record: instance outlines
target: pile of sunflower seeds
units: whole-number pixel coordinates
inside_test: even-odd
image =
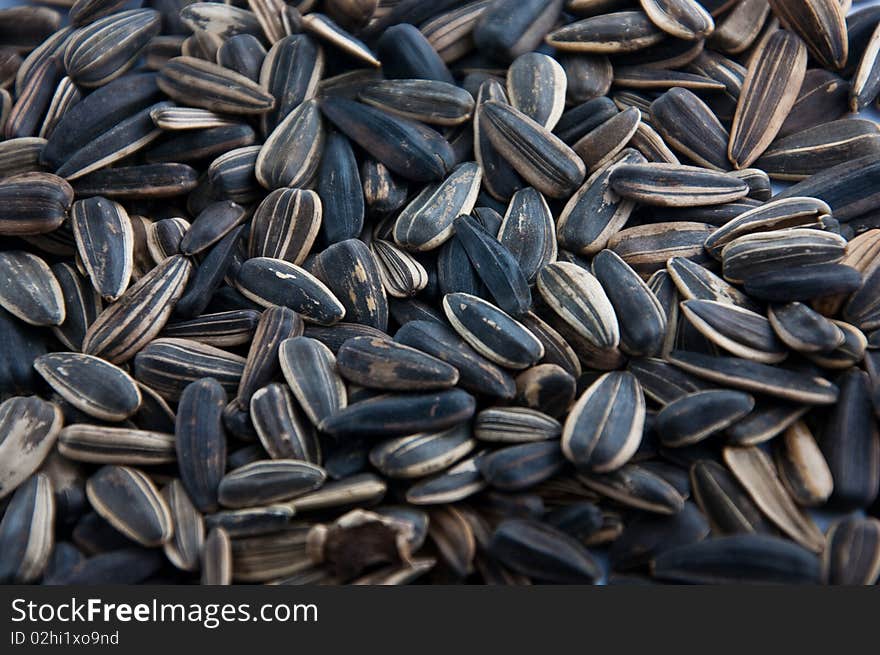
[[[854,8],[845,0],[238,0],[228,4],[182,0],[52,0],[60,9],[24,5],[0,11],[0,583],[254,583],[289,584],[747,582],[875,584],[880,566],[880,127],[865,115],[880,93],[880,7]]]

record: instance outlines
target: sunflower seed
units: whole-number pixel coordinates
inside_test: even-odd
[[[643,11],[623,11],[614,13],[609,13],[585,19],[572,23],[550,33],[545,39],[548,44],[562,51],[615,54],[635,51],[659,43],[664,37],[664,32],[660,31]]]
[[[218,489],[220,503],[226,507],[241,508],[268,504],[308,493],[320,487],[327,476],[320,467],[304,461],[276,459],[269,461],[258,461],[227,473],[220,482]]]
[[[109,15],[73,32],[67,42],[64,54],[64,65],[69,76],[80,85],[88,87],[101,86],[121,75],[132,66],[149,41],[160,32],[161,18],[158,12],[151,9],[134,9]]]
[[[556,438],[561,434],[561,426],[558,421],[536,410],[520,407],[490,408],[478,413],[474,424],[474,436],[481,441],[503,443],[513,443],[539,441]]]
[[[226,439],[222,421],[222,411],[226,403],[226,394],[222,386],[215,380],[207,378],[195,381],[186,387],[181,395],[176,419],[175,436],[178,464],[182,483],[194,505],[200,512],[211,512],[216,510],[218,505],[217,489],[226,469]]]
[[[811,376],[808,374],[775,367],[734,357],[715,357],[694,352],[674,351],[666,357],[670,363],[701,378],[733,388],[765,394],[798,403],[813,404],[832,404],[837,401],[838,388],[823,378]]]
[[[780,340],[793,350],[804,353],[827,352],[844,344],[845,336],[836,325],[808,306],[799,302],[793,302],[782,305],[771,305],[768,309],[768,318],[773,329]]]
[[[667,143],[678,152],[705,167],[722,171],[728,169],[727,146],[729,139],[727,131],[709,107],[688,89],[674,88],[666,92],[651,104],[651,118],[654,125]]]
[[[203,108],[220,113],[241,114],[263,114],[271,110],[275,104],[275,99],[271,94],[245,76],[208,61],[186,56],[172,58],[160,71],[157,81],[160,89],[173,99],[184,105]]]
[[[745,79],[730,133],[728,156],[736,168],[746,168],[764,152],[778,132],[786,116],[794,104],[806,70],[807,52],[803,42],[790,32],[779,30],[771,35],[756,54]]]
[[[398,216],[394,223],[393,234],[395,242],[402,247],[410,250],[421,251],[434,249],[450,238],[454,232],[453,221],[460,215],[470,213],[475,204],[482,176],[482,171],[478,163],[469,162],[457,166],[443,182],[429,186],[416,196]]]
[[[377,54],[382,63],[384,77],[390,79],[420,79],[435,80],[451,83],[455,80],[443,61],[427,39],[414,24],[402,23],[390,27],[384,31],[377,41]]]
[[[667,482],[657,475],[630,462],[610,473],[600,474],[580,474],[576,477],[587,488],[626,506],[654,513],[671,515],[680,512],[684,506],[684,498]]]
[[[167,504],[149,478],[139,470],[127,467],[109,465],[101,468],[87,480],[86,493],[92,506],[98,514],[124,535],[146,547],[161,545],[170,540],[173,533],[172,517]]]
[[[95,289],[109,302],[115,301],[125,292],[132,274],[134,239],[130,219],[124,208],[118,203],[99,196],[74,202],[71,208],[71,221],[79,255]]]
[[[519,491],[533,486],[559,473],[565,467],[565,459],[556,440],[527,443],[503,447],[479,458],[476,465],[490,486],[503,491]]]
[[[233,559],[230,538],[224,528],[214,527],[208,533],[201,552],[201,583],[207,585],[229,585],[232,581]]]
[[[606,473],[619,468],[632,458],[641,441],[645,417],[645,402],[641,387],[636,377],[631,373],[624,371],[604,374],[585,391],[573,406],[565,422],[562,437],[562,450],[566,457],[581,469],[599,473]]]
[[[583,181],[586,172],[582,160],[567,145],[541,125],[509,105],[492,99],[479,105],[480,125],[494,146],[514,169],[530,184],[545,195],[555,198],[566,197]]]
[[[880,573],[880,524],[875,518],[846,518],[833,523],[826,536],[827,544],[823,559],[823,579],[829,584],[854,585],[874,585]]]
[[[467,425],[461,425],[440,432],[419,434],[384,441],[370,450],[370,462],[385,475],[394,478],[413,478],[433,474],[448,468],[471,451],[475,445]]]
[[[791,538],[806,548],[819,553],[824,547],[824,537],[809,517],[797,508],[782,484],[769,457],[757,447],[739,448],[725,447],[724,452],[724,461],[755,502],[772,522]]]
[[[101,357],[115,363],[127,361],[162,330],[170,315],[176,301],[182,294],[192,266],[183,256],[176,255],[166,259],[128,289],[118,301],[104,310],[87,330],[83,343],[83,349],[85,353]]]
[[[708,584],[735,584],[739,583],[766,584],[818,584],[820,573],[820,562],[817,556],[801,546],[786,540],[764,535],[736,535],[709,539],[676,548],[661,554],[652,563],[652,574],[659,578],[685,583]]]
[[[799,420],[786,429],[781,440],[777,440],[774,457],[780,478],[793,499],[801,506],[817,506],[823,504],[833,492],[833,482],[832,475],[815,439],[807,425],[803,421]]]
[[[499,524],[493,533],[489,548],[493,555],[515,571],[544,582],[576,581],[582,584],[593,584],[601,577],[601,569],[598,564],[580,542],[572,537],[544,523],[520,519],[509,519]]]
[[[14,316],[31,325],[59,325],[63,323],[66,315],[64,297],[60,285],[46,262],[37,256],[24,251],[13,250],[0,253],[0,306]]]
[[[664,207],[687,207],[720,204],[742,198],[748,194],[748,185],[734,177],[724,173],[688,166],[663,163],[645,163],[643,164],[624,164],[617,167],[610,173],[610,186],[620,195],[645,204]]]
[[[324,345],[318,341],[305,337],[296,337],[283,341],[279,348],[280,365],[285,378],[300,406],[315,426],[319,425],[321,421],[347,406],[347,395],[346,388],[336,369],[336,361],[333,353]],[[301,371],[309,371],[309,375],[303,375]]]
[[[62,426],[63,420],[60,408],[55,404],[33,397],[11,397],[0,404],[0,463],[0,498],[6,497],[22,484],[39,468],[54,446]]]
[[[734,4],[731,10],[716,23],[716,28],[710,38],[710,45],[724,53],[734,55],[742,53],[756,42],[770,12],[770,7],[766,0],[745,0]]]
[[[342,98],[324,98],[321,103],[321,111],[336,127],[394,173],[416,181],[433,181],[444,177],[453,166],[453,153],[447,141],[433,130],[407,119],[396,117],[384,111]]]
[[[470,392],[486,394],[502,398],[512,398],[515,392],[514,382],[508,373],[477,352],[461,337],[443,324],[420,320],[409,322],[402,326],[395,335],[395,340],[401,343],[421,350],[451,365],[459,371],[459,385]]]
[[[749,413],[754,406],[754,399],[744,392],[721,390],[707,390],[686,395],[664,406],[656,416],[655,427],[663,444],[672,447],[681,447],[695,444],[728,427]]]
[[[832,410],[819,441],[820,446],[830,469],[834,482],[832,499],[841,505],[849,507],[864,507],[871,504],[877,496],[880,483],[880,468],[877,456],[880,449],[880,438],[871,407],[869,379],[866,373],[854,368],[843,374],[840,381],[840,399]]]
[[[509,0],[491,3],[482,14],[473,31],[473,39],[477,48],[495,58],[510,61],[523,54],[535,49],[549,29],[555,24],[563,5],[562,0],[528,0],[524,2]]]
[[[5,584],[20,584],[33,582],[39,578],[48,564],[54,543],[54,533],[55,505],[51,482],[47,475],[38,473],[32,476],[15,491],[0,522],[0,541],[4,554],[3,563],[0,567],[0,579]]]
[[[846,242],[842,237],[831,232],[799,228],[763,232],[744,235],[735,239],[723,247],[721,254],[724,278],[729,281],[737,283],[747,282],[761,274],[784,271],[790,275],[792,267],[805,267],[839,262],[845,254]]]
[[[342,376],[355,383],[368,387],[397,391],[442,389],[454,386],[458,380],[458,372],[454,367],[428,354],[411,347],[386,339],[377,339],[366,337],[355,337],[345,342],[337,353],[337,368]]]
[[[176,568],[186,571],[198,570],[200,564],[200,556],[204,543],[205,532],[203,518],[188,497],[180,481],[175,479],[162,489],[162,496],[166,502],[170,511],[174,528],[173,538],[162,546],[165,554]]]
[[[173,435],[160,432],[82,424],[71,424],[62,429],[59,435],[59,452],[67,458],[75,461],[104,464],[147,465],[175,462],[175,448]]]
[[[320,463],[320,448],[312,427],[302,419],[289,390],[281,384],[273,383],[258,390],[251,398],[249,407],[252,422],[267,453],[274,459],[304,460],[316,464]]]
[[[692,40],[708,36],[714,30],[714,22],[708,12],[698,3],[692,0],[642,0],[639,4],[654,24],[668,34],[679,39]]]
[[[794,3],[768,0],[772,10],[786,26],[800,36],[806,44],[814,58],[826,69],[841,69],[847,63],[848,39],[845,17],[846,11],[838,0],[804,0]]]
[[[483,356],[502,366],[518,369],[526,368],[541,359],[544,354],[543,345],[520,323],[492,304],[475,296],[461,293],[451,293],[443,297],[443,308],[448,320],[459,335]]]
[[[754,361],[771,364],[780,362],[786,358],[788,351],[778,339],[769,321],[763,316],[747,309],[712,300],[688,300],[680,304],[683,314],[696,329],[710,341],[734,355]]]
[[[281,505],[269,505],[264,507],[235,510],[224,510],[205,516],[205,524],[208,529],[221,528],[232,537],[251,536],[267,534],[284,530],[290,523],[290,519],[294,516],[294,512],[288,507]]]

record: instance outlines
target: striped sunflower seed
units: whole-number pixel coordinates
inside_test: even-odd
[[[745,79],[730,133],[728,156],[736,168],[747,168],[764,152],[778,132],[786,116],[794,104],[806,70],[807,52],[803,42],[791,32],[780,30],[771,35],[756,53]]]
[[[454,232],[453,223],[458,216],[470,213],[475,205],[483,173],[481,166],[473,161],[458,165],[442,182],[428,186],[414,198],[398,216],[394,223],[393,230],[394,241],[403,248],[415,251],[423,251],[435,249],[450,238]]]
[[[475,437],[483,442],[514,443],[547,440],[560,436],[561,426],[559,422],[553,418],[536,410],[520,407],[501,408],[497,407],[483,410],[477,414],[473,428]]]
[[[557,440],[548,440],[507,446],[496,450],[479,458],[477,465],[482,475],[491,487],[502,491],[511,492],[524,490],[552,477],[562,470],[566,463]]]
[[[182,256],[176,255],[166,259],[128,289],[118,301],[101,312],[86,332],[83,342],[83,351],[115,363],[123,362],[130,359],[161,331],[173,310],[174,304],[183,292],[192,267],[189,261]]]
[[[236,510],[224,510],[206,515],[204,521],[207,529],[220,528],[227,532],[231,537],[252,536],[282,531],[289,525],[294,513],[289,507],[282,505],[269,505],[269,506]]]
[[[255,462],[229,472],[221,480],[218,489],[218,500],[224,507],[240,508],[264,505],[306,494],[322,486],[326,477],[324,470],[317,466],[308,462],[296,460],[275,459]]]
[[[34,363],[35,369],[60,396],[82,411],[93,417],[111,422],[124,420],[136,412],[141,404],[141,394],[135,382],[126,372],[110,363],[94,356],[71,352],[69,353],[49,353],[37,359]]]
[[[777,0],[769,0],[769,4],[782,23],[801,37],[809,49],[813,57],[826,69],[841,69],[847,63],[848,47],[848,38],[845,17],[846,11],[841,2],[834,0],[802,0],[794,3]]]
[[[485,489],[487,484],[479,470],[477,463],[481,455],[478,455],[462,461],[436,476],[424,479],[413,484],[406,492],[406,501],[413,505],[437,505],[455,502],[469,497]]]
[[[436,80],[420,80],[392,79],[378,81],[367,85],[358,95],[359,100],[366,104],[383,110],[400,117],[432,125],[448,126],[463,124],[471,118],[474,108],[474,98],[464,90],[452,84]]]
[[[788,351],[782,342],[778,339],[768,319],[750,310],[714,300],[688,300],[681,303],[682,314],[707,339],[735,356],[754,361],[770,364],[781,362],[787,357]]]
[[[514,192],[497,233],[498,240],[514,257],[530,285],[535,282],[538,272],[543,266],[556,260],[557,254],[556,231],[552,214],[542,194],[529,187]]]
[[[204,545],[205,533],[203,517],[193,505],[179,480],[175,479],[161,490],[162,496],[169,508],[174,528],[173,538],[162,546],[166,556],[173,565],[182,571],[193,571],[198,569],[200,565],[200,555]]]
[[[133,65],[150,40],[159,34],[161,26],[161,16],[157,11],[150,9],[134,9],[109,15],[73,32],[67,41],[64,53],[64,65],[68,75],[78,84],[87,87],[99,87],[120,76]]]
[[[232,581],[233,559],[230,537],[223,528],[215,527],[209,531],[202,548],[200,565],[201,571],[201,583],[207,585],[229,585]]]
[[[370,462],[382,473],[392,478],[415,478],[433,474],[446,469],[465,456],[474,448],[475,444],[468,426],[464,424],[440,432],[418,434],[402,437],[381,442],[370,450]]]
[[[771,326],[781,341],[792,350],[805,353],[827,352],[843,345],[846,337],[835,324],[808,306],[800,302],[793,302],[782,305],[771,305],[768,309],[768,318]]]
[[[828,584],[857,585],[874,585],[880,573],[880,522],[873,518],[846,518],[833,523],[826,536],[827,543],[822,562],[823,578]]]
[[[459,386],[468,391],[509,399],[515,395],[515,383],[507,372],[472,348],[465,339],[443,324],[432,321],[416,320],[405,323],[395,334],[395,340],[401,343],[421,350],[451,365],[459,371]]]
[[[326,243],[333,243],[358,236],[363,228],[365,212],[365,205],[357,163],[352,146],[347,138],[337,132],[330,132],[327,137],[318,172],[317,190],[324,207],[325,220],[321,223],[320,240]]]
[[[640,466],[630,463],[609,473],[601,474],[578,474],[577,479],[587,488],[626,506],[658,514],[672,515],[682,511],[685,500],[674,487],[659,476]]]
[[[754,398],[744,392],[724,390],[708,390],[692,393],[677,399],[666,405],[656,415],[654,427],[664,445],[671,447],[681,447],[695,444],[728,427],[749,413],[755,405]]]
[[[580,469],[600,473],[607,473],[621,467],[631,459],[641,443],[645,419],[645,399],[638,379],[629,371],[607,373],[601,376],[584,392],[573,406],[565,422],[562,434],[562,450],[566,457]]]
[[[678,39],[691,40],[707,37],[714,29],[714,22],[711,16],[699,3],[692,0],[641,0],[640,5],[652,22],[663,31]]]
[[[643,11],[622,11],[600,15],[574,22],[550,33],[546,38],[547,44],[564,52],[579,52],[609,54],[632,52],[659,43],[665,35]]]
[[[288,384],[302,409],[316,427],[323,420],[347,406],[347,393],[345,385],[338,373],[334,353],[319,341],[306,337],[295,337],[283,341],[279,348],[279,358],[281,369]],[[309,371],[309,375],[303,375],[301,371]]]
[[[715,357],[694,352],[674,351],[666,357],[670,363],[692,374],[715,383],[742,390],[765,394],[798,403],[813,404],[834,404],[838,397],[838,387],[823,378],[734,357]]]
[[[215,379],[205,378],[193,382],[184,389],[178,405],[175,429],[175,444],[181,481],[195,507],[202,512],[214,512],[218,506],[218,487],[225,472],[227,455],[226,438],[221,415],[227,399],[224,388]]]
[[[164,65],[160,71],[157,80],[160,89],[170,97],[183,105],[203,108],[220,113],[241,114],[263,114],[271,110],[275,104],[275,99],[270,93],[245,76],[211,62],[188,56],[174,57]]]
[[[228,37],[244,33],[259,34],[261,28],[255,16],[251,11],[230,5],[219,5],[207,2],[195,2],[181,7],[179,16],[181,21],[195,32],[202,31]]]
[[[149,477],[137,469],[121,466],[107,465],[100,469],[87,480],[86,493],[92,506],[98,514],[126,537],[146,547],[161,545],[169,541],[173,534],[173,526],[171,514],[167,504]]]
[[[385,165],[393,172],[413,181],[436,181],[447,175],[453,166],[454,157],[451,148],[446,140],[433,130],[408,119],[397,117],[384,111],[342,98],[324,98],[321,102],[321,111],[343,133],[359,145],[371,156]]]
[[[303,419],[290,391],[284,385],[272,383],[256,391],[250,399],[250,416],[261,443],[272,459],[303,460],[320,465],[321,455],[320,447],[311,425]]]
[[[303,321],[300,315],[285,307],[273,306],[262,312],[253,339],[249,348],[245,365],[238,388],[236,400],[242,407],[246,407],[255,391],[271,381],[280,368],[278,355],[280,344],[286,339],[300,336],[303,331]]]
[[[324,325],[332,325],[346,316],[346,309],[330,289],[316,277],[304,269],[283,260],[264,257],[255,257],[245,261],[239,270],[236,280],[238,290],[247,298],[264,307],[279,305],[287,307],[301,314],[305,320]]]
[[[396,391],[444,389],[454,386],[458,380],[458,371],[452,366],[428,354],[411,347],[390,340],[366,337],[355,337],[345,342],[336,354],[336,366],[340,374],[351,382],[367,387]]]
[[[739,534],[772,534],[773,528],[754,502],[725,466],[713,460],[702,459],[695,462],[690,469],[690,476],[692,495],[709,520],[714,533],[722,535]]]
[[[61,287],[47,263],[39,257],[24,251],[12,250],[0,253],[0,306],[11,314],[30,325],[61,325],[66,317],[65,302]]]
[[[798,420],[786,429],[781,440],[777,440],[774,457],[779,476],[791,496],[799,505],[808,507],[822,505],[833,492],[833,480],[831,472],[813,435],[808,426],[803,421]]]
[[[318,168],[320,153],[324,143],[324,132],[316,100],[308,100],[299,105],[288,114],[268,136],[255,162],[255,174],[257,179],[265,188],[272,190],[284,187],[303,186],[313,179]]]
[[[725,447],[724,452],[725,462],[756,504],[775,525],[792,539],[813,552],[820,552],[824,547],[824,537],[812,520],[797,507],[782,484],[770,458],[757,447],[739,448]]]
[[[54,532],[53,528],[56,506],[50,479],[46,474],[38,473],[33,475],[16,490],[5,510],[0,526],[0,545],[3,549],[4,556],[0,571],[0,580],[5,584],[15,584],[32,583],[38,579],[46,568],[54,546]]]
[[[490,99],[479,106],[480,126],[494,146],[514,169],[532,186],[546,195],[555,198],[565,197],[583,181],[586,171],[583,163],[573,150],[544,127],[510,105]]]
[[[84,424],[72,424],[64,427],[59,434],[58,449],[63,456],[74,461],[103,464],[140,465],[149,465],[175,462],[175,441],[173,435],[155,431]]]
[[[119,203],[98,196],[74,202],[71,208],[70,218],[79,256],[94,287],[107,302],[116,301],[125,292],[130,280],[134,263],[134,237],[128,213]]]
[[[135,377],[141,382],[148,385],[168,401],[177,401],[188,384],[204,377],[213,377],[230,393],[236,392],[246,363],[245,358],[214,347],[193,341],[163,338],[153,340],[137,354],[134,364]]]
[[[537,48],[545,34],[552,28],[559,16],[563,4],[562,0],[529,0],[522,2],[511,0],[503,0],[491,4],[481,15],[473,31],[474,42],[478,49],[497,59],[510,61],[521,55]]]
[[[719,204],[739,199],[747,195],[749,191],[748,184],[730,175],[723,173],[690,166],[661,163],[645,163],[643,164],[625,164],[617,167],[611,172],[609,180],[614,191],[623,196],[648,205],[666,207],[689,207]]]
[[[567,85],[566,71],[556,60],[546,55],[538,53],[527,53],[514,60],[508,70],[506,84],[510,104],[527,116],[552,131],[564,111]]]
[[[576,153],[580,156],[590,173],[594,173],[614,160],[617,156],[631,140],[641,122],[641,115],[637,109],[630,107],[613,116],[580,138],[572,147]]]
[[[651,566],[652,574],[656,577],[683,583],[708,584],[741,583],[746,582],[756,584],[817,584],[820,574],[820,562],[817,556],[801,546],[790,541],[766,535],[737,535],[709,539],[693,544],[678,547],[660,555],[654,559]]]
[[[671,147],[681,154],[705,167],[718,170],[727,170],[730,164],[727,158],[727,145],[730,139],[727,131],[711,109],[697,96],[689,90],[681,88],[672,88],[651,103],[650,109],[652,122],[665,141]]]
[[[60,408],[55,404],[33,397],[15,396],[0,403],[0,488],[0,499],[4,498],[25,482],[43,463],[55,444],[62,426],[63,420]]]
[[[457,388],[433,393],[423,393],[407,395],[393,394],[379,396],[352,404],[321,421],[318,429],[331,435],[346,436],[400,436],[422,432],[435,432],[469,419],[475,411],[475,401],[471,395]]]
[[[443,308],[449,322],[459,335],[480,354],[499,365],[516,369],[527,368],[541,359],[544,354],[543,345],[527,328],[497,307],[486,301],[473,295],[461,293],[454,293],[443,296]]]

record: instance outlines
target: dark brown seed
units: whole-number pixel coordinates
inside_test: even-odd
[[[444,470],[469,453],[475,446],[469,427],[464,424],[440,432],[419,434],[383,441],[371,449],[369,456],[370,462],[386,476],[394,478],[417,478]]]
[[[831,472],[813,435],[808,426],[802,421],[798,420],[786,429],[781,439],[776,441],[774,452],[774,458],[780,478],[793,499],[800,505],[808,507],[821,505],[828,499],[833,490],[833,481]]]
[[[682,312],[687,319],[706,339],[736,356],[758,362],[771,364],[783,361],[789,354],[783,343],[779,341],[769,321],[762,315],[744,308],[713,300],[689,300],[681,303]]]
[[[567,196],[582,182],[586,173],[583,162],[568,146],[545,128],[509,105],[491,100],[479,106],[481,129],[485,129],[490,141],[514,169],[530,184],[545,195],[556,198]]]
[[[684,506],[684,499],[675,488],[659,476],[635,464],[627,464],[613,472],[604,474],[578,474],[578,480],[587,488],[626,506],[658,514],[677,514]]]
[[[646,163],[644,164],[626,164],[616,167],[610,175],[610,184],[615,191],[624,196],[645,204],[669,207],[682,207],[711,205],[729,202],[746,196],[749,192],[748,185],[733,176],[723,173],[689,166],[661,163]]]
[[[631,140],[641,122],[641,115],[637,109],[630,107],[613,116],[579,139],[572,147],[577,154],[581,157],[589,172],[594,173],[614,161],[617,156]]]
[[[809,69],[805,75],[798,97],[778,133],[778,137],[784,137],[841,117],[846,113],[848,96],[851,92],[849,83],[835,73],[822,69]]]
[[[846,337],[837,326],[826,318],[803,303],[797,302],[792,302],[782,305],[771,305],[768,309],[768,317],[770,324],[781,341],[787,346],[793,350],[806,353],[827,352],[842,345]]]
[[[386,112],[342,98],[326,98],[321,101],[321,111],[336,127],[373,157],[387,166],[391,171],[413,181],[434,181],[443,178],[453,166],[454,157],[448,142],[435,131],[410,120],[396,117]]]
[[[274,459],[287,459],[307,461],[316,464],[320,464],[321,458],[320,446],[311,425],[302,418],[290,392],[283,384],[273,383],[260,389],[251,396],[249,408],[251,419],[262,444],[268,454]]]

